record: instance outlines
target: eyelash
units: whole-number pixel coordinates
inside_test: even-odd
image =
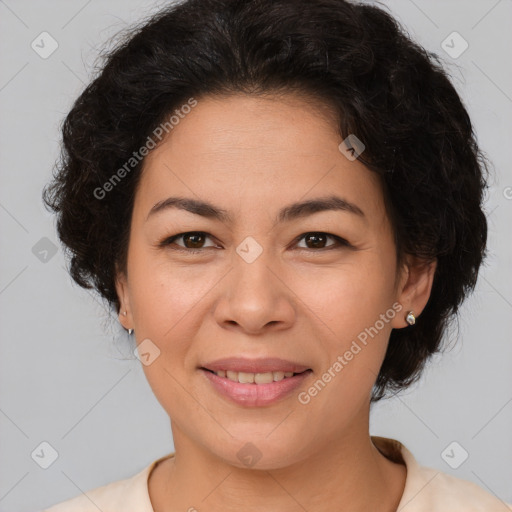
[[[324,235],[335,240],[336,243],[324,248],[317,249],[305,248],[302,247],[298,249],[310,252],[321,252],[342,247],[354,248],[348,241],[336,235],[330,233],[313,231],[304,233],[295,239],[293,243],[295,244],[299,242],[308,235]],[[169,246],[176,240],[186,235],[204,235],[211,238],[211,235],[205,232],[199,231],[192,231],[188,232],[183,232],[164,239],[159,243],[159,247],[164,247]],[[193,249],[179,246],[172,249],[189,254],[195,254],[203,252],[207,249],[211,249],[212,247]]]

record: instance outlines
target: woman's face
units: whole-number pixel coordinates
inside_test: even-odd
[[[221,98],[205,97],[173,128],[166,140],[146,157],[133,209],[126,276],[121,275],[117,284],[124,326],[134,328],[145,373],[155,395],[171,418],[175,444],[190,443],[240,468],[261,457],[257,468],[274,468],[300,461],[342,438],[346,441],[367,432],[370,394],[384,357],[391,329],[405,327],[406,308],[418,305],[405,302],[407,271],[394,286],[397,273],[395,248],[378,176],[339,150],[341,140],[332,121],[317,107],[297,97],[267,99],[239,95]],[[255,370],[247,375],[230,374],[231,378],[250,381],[256,372],[258,383],[239,383],[212,373],[205,369]],[[189,201],[151,210],[158,204],[172,197]],[[237,361],[213,363],[224,358],[245,358],[248,367]],[[282,378],[286,368],[297,373],[308,368],[302,375]],[[169,242],[172,236],[188,233]],[[275,357],[288,363],[267,360]]]

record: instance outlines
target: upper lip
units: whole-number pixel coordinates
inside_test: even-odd
[[[252,359],[240,357],[229,357],[220,359],[203,364],[201,367],[215,372],[222,370],[239,372],[256,373],[276,372],[278,371],[300,373],[311,368],[298,363],[278,358],[270,358]]]

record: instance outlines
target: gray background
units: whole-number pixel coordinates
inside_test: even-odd
[[[165,4],[148,1],[48,0],[44,2],[0,0],[0,30],[2,46],[0,73],[0,173],[0,227],[2,235],[0,270],[0,462],[0,511],[34,511],[115,480],[131,476],[157,458],[173,450],[168,418],[151,392],[128,337],[94,295],[74,285],[69,278],[50,214],[42,207],[41,194],[59,150],[59,123],[89,78],[98,51],[111,35]],[[480,143],[496,167],[486,207],[489,218],[489,257],[474,294],[463,306],[459,332],[452,331],[453,348],[430,365],[418,386],[374,408],[371,424],[371,433],[400,439],[423,464],[474,482],[512,503],[512,346],[510,336],[512,311],[510,230],[512,207],[512,176],[510,163],[512,92],[510,63],[512,4],[509,0],[455,1],[397,0],[385,3],[421,44],[442,55],[474,121]],[[45,440],[58,451],[58,459],[47,469],[42,469],[30,455]],[[457,58],[449,57],[440,44],[455,30],[470,44],[467,50]],[[56,51],[44,60],[30,45],[45,30],[59,43]],[[460,461],[463,448],[470,457],[454,470],[441,455],[451,442],[457,442],[450,460]],[[461,40],[448,43],[459,51]]]

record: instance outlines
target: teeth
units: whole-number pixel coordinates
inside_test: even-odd
[[[238,373],[236,372],[230,371],[226,371],[226,377],[231,380],[236,381],[238,381]]]
[[[286,372],[278,371],[274,372],[258,373],[238,372],[222,370],[215,372],[217,376],[227,378],[233,381],[241,383],[247,383],[266,384],[279,381],[293,376],[293,372]]]
[[[255,379],[255,374],[253,373],[238,372],[238,381],[241,383],[254,383]]]

